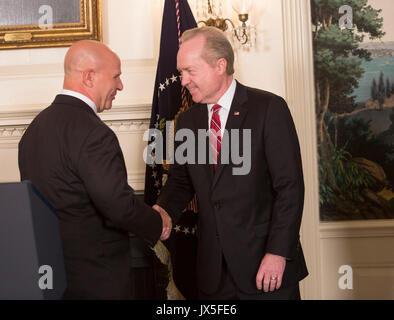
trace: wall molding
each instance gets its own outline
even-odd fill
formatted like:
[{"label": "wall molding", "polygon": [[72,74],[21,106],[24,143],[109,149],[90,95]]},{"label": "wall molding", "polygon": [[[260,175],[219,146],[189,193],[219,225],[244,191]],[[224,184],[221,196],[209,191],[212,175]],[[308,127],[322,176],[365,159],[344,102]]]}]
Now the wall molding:
[{"label": "wall molding", "polygon": [[128,120],[108,121],[104,121],[114,132],[118,132],[139,133],[144,132],[149,129],[150,122],[149,118],[145,120]]},{"label": "wall molding", "polygon": [[138,194],[143,194],[145,185],[145,171],[143,172],[134,172],[128,173],[128,184],[133,187],[134,191]]},{"label": "wall molding", "polygon": [[[111,110],[99,114],[100,117],[116,134],[137,135],[142,137],[144,132],[150,128],[151,105],[146,103],[135,104],[114,106]],[[19,142],[24,133],[31,122],[34,118],[42,109],[42,105],[18,105],[20,106],[8,107],[9,111],[0,111],[0,150],[6,150],[7,154],[12,155],[17,151]],[[143,193],[145,182],[145,168],[141,168],[141,171],[129,172],[127,177],[129,185],[138,193]],[[130,148],[127,144],[124,148]]]},{"label": "wall molding", "polygon": [[19,65],[5,66],[1,66],[0,73],[0,81],[19,80],[17,79],[29,80],[37,78],[43,78],[64,77],[64,69],[63,64],[29,64]]},{"label": "wall molding", "polygon": [[374,220],[352,221],[330,222],[320,222],[320,239],[345,238],[375,238],[390,237],[394,237],[394,219],[390,220],[383,219],[381,220]]},{"label": "wall molding", "polygon": [[[17,79],[27,80],[49,78],[64,78],[64,67],[63,62],[60,63],[36,64],[10,65],[0,65],[0,81],[19,80]],[[126,74],[130,74],[151,72],[155,73],[157,65],[156,59],[128,59],[126,60],[122,60],[122,72],[123,76]]]},{"label": "wall molding", "polygon": [[304,171],[305,191],[305,197],[303,219],[301,229],[301,240],[304,250],[309,271],[309,275],[301,284],[303,299],[322,299],[322,277],[320,256],[319,227],[319,192],[317,158],[317,145],[316,136],[314,92],[313,59],[311,24],[310,0],[282,0],[284,40],[284,54],[286,99],[289,105],[298,133],[301,150]]},{"label": "wall molding", "polygon": [[[36,115],[50,104],[44,104],[5,106],[0,107],[0,128],[13,127],[11,126],[29,125]],[[151,115],[151,105],[147,103],[136,103],[128,105],[116,105],[110,110],[99,114],[100,118],[105,122],[109,122],[127,120],[149,120]]]},{"label": "wall molding", "polygon": [[352,263],[352,268],[355,269],[394,269],[394,262],[382,262],[378,263]]},{"label": "wall molding", "polygon": [[24,133],[27,127],[28,126],[0,126],[0,139],[4,140],[7,139],[19,139]]},{"label": "wall molding", "polygon": [[[149,129],[150,123],[150,119],[123,119],[121,120],[113,120],[103,121],[116,133],[121,133],[142,134]],[[1,148],[5,148],[6,144],[10,147],[14,147],[18,144],[20,139],[25,132],[29,124],[23,125],[16,125],[12,126],[8,125],[0,125],[0,142]]]}]

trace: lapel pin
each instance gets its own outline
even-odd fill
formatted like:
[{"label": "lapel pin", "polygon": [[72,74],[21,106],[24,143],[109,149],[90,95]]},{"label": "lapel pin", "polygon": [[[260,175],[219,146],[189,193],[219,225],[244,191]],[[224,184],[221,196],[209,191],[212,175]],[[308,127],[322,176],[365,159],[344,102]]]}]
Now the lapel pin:
[{"label": "lapel pin", "polygon": [[235,112],[234,114],[235,116],[239,116],[240,114],[240,112]]}]

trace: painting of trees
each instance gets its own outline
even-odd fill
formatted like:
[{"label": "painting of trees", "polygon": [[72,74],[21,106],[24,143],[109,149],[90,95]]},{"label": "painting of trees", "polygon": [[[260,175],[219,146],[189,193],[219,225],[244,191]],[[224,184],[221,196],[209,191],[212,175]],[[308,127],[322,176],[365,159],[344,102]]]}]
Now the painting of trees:
[{"label": "painting of trees", "polygon": [[[379,196],[378,192],[390,187],[386,174],[380,164],[366,157],[360,157],[351,153],[352,147],[349,142],[353,134],[342,127],[352,125],[351,117],[371,110],[377,111],[394,107],[385,103],[392,95],[392,83],[381,74],[380,78],[372,82],[369,90],[371,98],[362,104],[356,101],[355,90],[364,74],[362,62],[371,60],[371,52],[361,46],[365,39],[373,40],[382,38],[385,34],[383,30],[383,20],[380,16],[381,10],[375,9],[368,4],[368,0],[311,0],[313,35],[316,104],[317,135],[319,160],[320,198],[321,209],[324,211],[323,220],[332,220],[380,218],[394,218],[393,209],[388,201]],[[346,25],[340,23],[343,18],[343,10],[338,10],[345,5],[351,8],[351,15],[346,16]],[[364,122],[362,133],[370,134],[369,129],[370,123]],[[372,139],[367,134],[362,139]],[[382,135],[378,140],[384,140]],[[344,133],[348,134],[344,140]]]}]

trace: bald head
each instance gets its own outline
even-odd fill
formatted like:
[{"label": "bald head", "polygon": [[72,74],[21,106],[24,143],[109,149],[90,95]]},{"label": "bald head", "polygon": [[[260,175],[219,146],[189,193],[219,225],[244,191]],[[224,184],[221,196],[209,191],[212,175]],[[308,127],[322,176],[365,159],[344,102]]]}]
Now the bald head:
[{"label": "bald head", "polygon": [[90,40],[83,40],[75,43],[71,46],[67,53],[65,57],[64,63],[65,75],[66,78],[74,76],[79,72],[83,72],[84,70],[91,69],[95,70],[100,67],[105,60],[111,55],[116,55],[108,47],[101,43],[96,41]]},{"label": "bald head", "polygon": [[[123,90],[123,85],[120,79],[121,70],[120,67],[120,60],[118,56],[104,44],[97,41],[89,40],[83,40],[75,43],[70,47],[66,54],[64,62],[64,68],[65,74],[63,88],[81,93],[91,99],[96,105],[99,112],[112,107],[112,101],[115,97],[117,90]],[[103,90],[106,90],[107,96],[103,96]]]}]

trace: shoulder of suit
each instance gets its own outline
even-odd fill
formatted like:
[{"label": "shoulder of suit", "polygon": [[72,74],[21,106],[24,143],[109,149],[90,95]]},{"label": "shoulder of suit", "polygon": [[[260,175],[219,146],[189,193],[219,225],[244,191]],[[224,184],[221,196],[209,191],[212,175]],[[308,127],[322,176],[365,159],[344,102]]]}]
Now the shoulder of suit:
[{"label": "shoulder of suit", "polygon": [[100,119],[97,114],[93,111],[91,107],[87,105],[84,101],[80,100],[77,98],[69,96],[64,96],[64,95],[59,98],[59,94],[49,108],[54,107],[54,112],[63,112],[67,115],[74,116],[74,114],[78,114],[79,117],[87,118],[91,118],[91,119],[96,121]]},{"label": "shoulder of suit", "polygon": [[250,106],[255,106],[254,110],[266,110],[270,109],[279,110],[277,109],[283,110],[288,108],[286,100],[282,97],[278,95],[271,92],[255,88],[247,87],[247,100]]},{"label": "shoulder of suit", "polygon": [[199,113],[199,108],[206,108],[206,104],[194,103],[192,106],[182,112],[179,116],[179,117],[184,118],[188,118],[193,117],[198,111]]},{"label": "shoulder of suit", "polygon": [[253,98],[255,97],[261,99],[261,98],[266,99],[270,99],[268,100],[275,99],[283,99],[282,97],[278,95],[268,91],[256,88],[250,87],[245,87],[247,92],[248,98]]},{"label": "shoulder of suit", "polygon": [[40,112],[35,119],[40,122],[43,121],[61,121],[62,124],[73,123],[72,127],[78,127],[78,133],[85,132],[87,133],[100,127],[104,130],[112,131],[94,112],[91,108],[82,101],[78,101],[78,99],[71,97],[69,99],[64,97],[61,99],[55,99],[51,105]]}]

